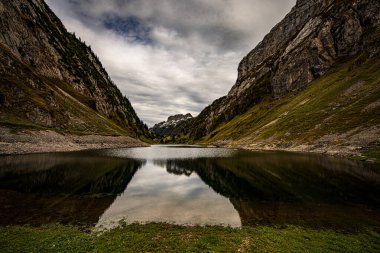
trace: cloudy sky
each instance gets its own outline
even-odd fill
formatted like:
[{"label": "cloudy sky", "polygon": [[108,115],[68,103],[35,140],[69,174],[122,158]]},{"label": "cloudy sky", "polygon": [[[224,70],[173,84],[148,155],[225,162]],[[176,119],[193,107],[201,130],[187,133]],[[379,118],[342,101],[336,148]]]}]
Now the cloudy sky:
[{"label": "cloudy sky", "polygon": [[45,0],[63,22],[66,27],[91,46],[118,87],[130,100],[140,118],[150,126],[164,120],[171,115],[190,112],[195,116],[214,100],[227,94],[236,80],[238,64],[242,58],[260,42],[267,32],[288,13],[297,0]]}]

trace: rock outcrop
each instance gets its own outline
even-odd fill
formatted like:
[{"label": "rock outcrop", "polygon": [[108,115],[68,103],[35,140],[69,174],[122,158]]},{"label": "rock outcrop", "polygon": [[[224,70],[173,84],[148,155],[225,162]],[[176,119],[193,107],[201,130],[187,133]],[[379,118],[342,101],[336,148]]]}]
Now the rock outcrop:
[{"label": "rock outcrop", "polygon": [[188,131],[191,126],[192,120],[194,119],[192,115],[189,113],[185,115],[180,114],[168,117],[168,120],[157,124],[153,126],[150,130],[153,134],[159,137],[173,136],[177,136],[183,134],[184,134]]},{"label": "rock outcrop", "polygon": [[290,92],[300,90],[312,81],[328,72],[337,62],[356,55],[365,54],[369,57],[378,54],[380,46],[380,2],[371,0],[298,0],[295,7],[291,11],[279,24],[275,26],[262,42],[241,61],[238,70],[238,78],[228,95],[217,100],[211,105],[202,111],[194,121],[191,133],[193,139],[198,139],[208,134],[223,122],[228,122],[236,116],[245,112],[253,106],[268,98],[277,99],[282,97]]},{"label": "rock outcrop", "polygon": [[136,137],[148,134],[148,129],[138,117],[127,98],[123,95],[112,81],[91,48],[67,31],[61,22],[42,0],[0,1],[0,120],[3,124],[21,127],[29,126],[40,127],[76,133],[109,134],[125,134]]}]

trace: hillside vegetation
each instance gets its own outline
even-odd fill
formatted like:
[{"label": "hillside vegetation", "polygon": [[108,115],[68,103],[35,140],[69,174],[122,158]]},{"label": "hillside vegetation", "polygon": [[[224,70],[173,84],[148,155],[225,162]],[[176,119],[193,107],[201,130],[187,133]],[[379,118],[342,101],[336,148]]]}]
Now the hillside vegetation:
[{"label": "hillside vegetation", "polygon": [[222,125],[200,140],[201,143],[209,143],[223,144],[253,148],[266,148],[306,150],[316,150],[328,147],[332,150],[337,149],[345,149],[349,152],[361,147],[375,147],[380,145],[380,109],[380,63],[379,54],[371,58],[364,54],[350,60],[339,63],[325,75],[316,80],[299,92],[293,92],[278,100],[274,100],[268,97],[262,102],[254,106],[247,112]]},{"label": "hillside vegetation", "polygon": [[120,91],[111,79],[92,49],[74,34],[68,32],[64,26],[43,0],[26,1],[0,1],[0,126],[17,130],[27,129],[49,130],[71,134],[124,135],[142,139],[149,139],[149,132],[146,125],[139,119],[130,102]]},{"label": "hillside vegetation", "polygon": [[353,1],[317,0],[298,0],[293,8],[280,23],[276,25],[252,51],[247,54],[239,64],[237,81],[227,95],[216,100],[202,111],[193,121],[191,129],[180,138],[201,143],[236,146],[255,149],[284,149],[294,151],[313,151],[345,154],[356,153],[363,149],[371,154],[377,153],[370,150],[379,147],[379,60],[380,38],[380,2],[368,0]]}]

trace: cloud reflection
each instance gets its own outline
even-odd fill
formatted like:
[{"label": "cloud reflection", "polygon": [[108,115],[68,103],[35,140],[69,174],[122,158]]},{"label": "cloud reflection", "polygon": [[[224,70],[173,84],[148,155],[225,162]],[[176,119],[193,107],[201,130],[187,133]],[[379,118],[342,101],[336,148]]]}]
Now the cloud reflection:
[{"label": "cloud reflection", "polygon": [[97,226],[111,227],[112,224],[117,225],[117,221],[125,218],[128,223],[137,222],[167,222],[176,224],[221,225],[219,224],[228,225],[234,227],[241,227],[240,216],[228,199],[216,193],[201,180],[196,173],[189,176],[184,175],[180,176],[167,173],[165,168],[156,165],[152,162],[148,162],[143,170],[139,170],[130,184],[127,191],[116,199],[109,209],[102,215]]}]

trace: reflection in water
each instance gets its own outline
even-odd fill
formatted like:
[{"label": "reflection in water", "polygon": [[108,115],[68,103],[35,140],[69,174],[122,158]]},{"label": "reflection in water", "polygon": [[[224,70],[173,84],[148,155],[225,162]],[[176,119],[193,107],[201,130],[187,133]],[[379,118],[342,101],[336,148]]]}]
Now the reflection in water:
[{"label": "reflection in water", "polygon": [[105,155],[114,157],[135,159],[150,160],[154,161],[158,160],[179,159],[188,159],[211,158],[218,158],[229,157],[237,155],[240,151],[232,149],[214,148],[208,148],[200,146],[180,145],[153,145],[155,146],[141,148],[121,149],[111,149],[100,152]]},{"label": "reflection in water", "polygon": [[41,224],[55,222],[103,226],[109,226],[121,219],[125,219],[129,222],[171,222],[179,224],[221,224],[233,226],[294,224],[303,226],[354,229],[362,225],[380,226],[380,175],[379,168],[372,165],[316,155],[280,153],[258,153],[225,149],[173,146],[155,146],[147,148],[121,149],[74,153],[0,157],[0,225],[17,224]]},{"label": "reflection in water", "polygon": [[216,193],[206,185],[202,181],[196,174],[186,176],[175,175],[167,173],[160,167],[148,161],[145,167],[137,172],[133,180],[129,185],[127,190],[117,198],[110,208],[102,215],[98,224],[99,227],[110,227],[117,225],[117,221],[124,219],[128,222],[167,222],[179,224],[201,224],[218,225],[223,224],[237,227],[241,227],[240,217],[229,200]]},{"label": "reflection in water", "polygon": [[259,154],[240,157],[217,159],[177,160],[169,160],[165,163],[161,162],[156,163],[165,166],[168,172],[178,175],[182,174],[189,175],[195,172],[207,184],[212,187],[214,191],[228,198],[239,213],[243,227],[260,224],[270,225],[291,224],[314,226],[326,226],[336,228],[352,228],[358,225],[380,225],[379,209],[380,205],[380,175],[376,169],[366,168],[363,164],[347,161],[318,156],[299,155],[282,153],[273,154]]},{"label": "reflection in water", "polygon": [[0,158],[0,204],[1,208],[0,215],[0,225],[29,224],[37,225],[60,222],[81,225],[92,225],[97,223],[99,217],[112,203],[118,194],[123,192],[137,170],[143,165],[142,161],[86,156],[79,153],[72,153],[68,154],[46,154],[19,156],[8,156]]}]

